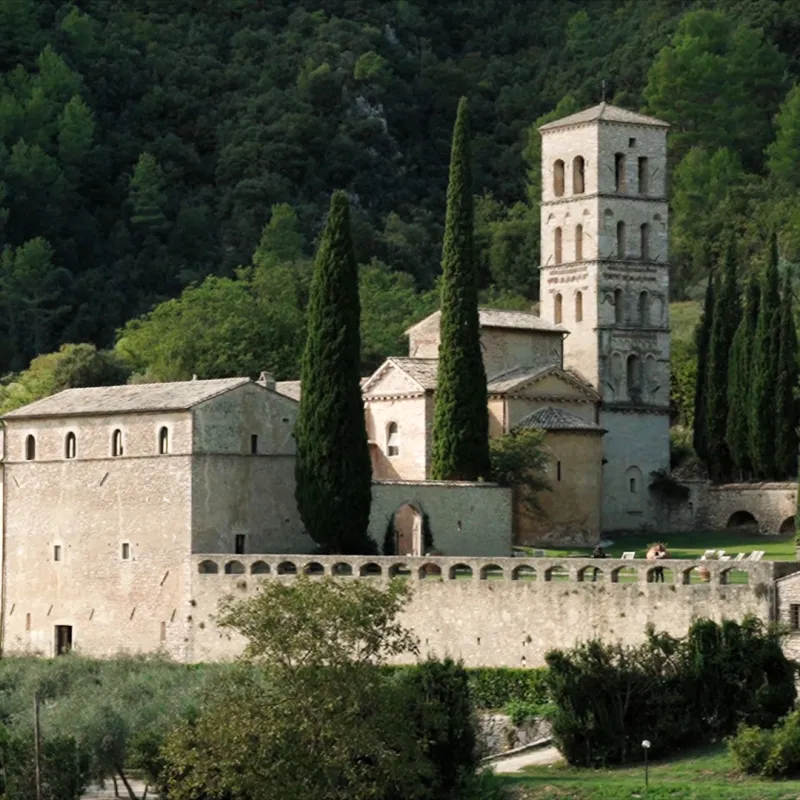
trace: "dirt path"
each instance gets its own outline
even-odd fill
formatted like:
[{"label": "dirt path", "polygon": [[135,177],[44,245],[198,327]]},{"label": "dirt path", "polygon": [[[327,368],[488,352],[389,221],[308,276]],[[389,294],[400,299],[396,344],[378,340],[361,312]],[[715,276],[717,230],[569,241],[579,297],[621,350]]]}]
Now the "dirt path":
[{"label": "dirt path", "polygon": [[491,767],[495,773],[502,774],[515,773],[528,766],[553,764],[563,759],[563,757],[555,747],[549,746],[514,755],[494,762]]},{"label": "dirt path", "polygon": [[[92,785],[82,797],[82,800],[116,800],[114,792],[113,782],[108,780],[104,789]],[[135,779],[130,780],[134,793],[137,793],[137,797],[141,798],[145,787],[143,782]],[[119,798],[122,800],[128,800],[128,793],[124,786],[119,784]],[[149,792],[147,796],[148,800],[157,800],[157,797]]]}]

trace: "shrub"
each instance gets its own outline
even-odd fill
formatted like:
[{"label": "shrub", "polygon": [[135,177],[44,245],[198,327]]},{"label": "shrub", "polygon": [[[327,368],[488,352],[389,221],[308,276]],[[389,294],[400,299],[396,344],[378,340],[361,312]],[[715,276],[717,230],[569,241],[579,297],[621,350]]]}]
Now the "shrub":
[{"label": "shrub", "polygon": [[705,619],[695,623],[683,640],[649,631],[647,641],[636,648],[590,640],[568,651],[552,651],[545,656],[549,667],[547,682],[554,708],[550,716],[555,741],[570,764],[595,766],[641,759],[641,741],[646,738],[652,742],[651,756],[662,755],[710,736],[731,733],[739,723],[772,725],[793,706],[795,695],[793,664],[782,653],[777,632],[750,618],[741,624],[728,621],[720,625]]},{"label": "shrub", "polygon": [[787,716],[779,726],[772,730],[742,725],[734,736],[728,742],[729,751],[736,765],[741,771],[751,774],[756,774],[775,779],[800,774],[800,711],[795,711]]},{"label": "shrub", "polygon": [[532,705],[542,705],[548,700],[547,679],[547,670],[543,668],[525,669],[501,668],[477,668],[468,670],[470,690],[474,707],[482,709],[503,709],[510,703],[522,703]]}]

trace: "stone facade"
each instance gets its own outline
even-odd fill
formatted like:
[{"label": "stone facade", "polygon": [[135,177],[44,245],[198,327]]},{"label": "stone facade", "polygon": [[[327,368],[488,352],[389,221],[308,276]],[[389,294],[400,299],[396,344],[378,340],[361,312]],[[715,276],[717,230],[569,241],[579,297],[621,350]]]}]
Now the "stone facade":
[{"label": "stone facade", "polygon": [[602,530],[606,531],[654,528],[657,521],[654,510],[644,499],[644,485],[653,470],[669,470],[668,410],[669,395],[668,250],[666,176],[666,123],[603,104],[542,127],[541,310],[543,319],[570,328],[564,346],[565,364],[580,371],[602,396],[599,423],[606,429],[603,480]]},{"label": "stone facade", "polygon": [[[16,652],[28,650],[54,654],[57,625],[69,630],[73,645],[96,655],[110,655],[121,650],[162,651],[186,661],[190,555],[193,551],[308,552],[313,544],[304,532],[294,501],[294,442],[291,434],[298,404],[247,379],[160,385],[158,392],[172,398],[150,407],[146,387],[112,387],[101,390],[74,390],[20,410],[5,417],[3,544],[3,650]],[[128,412],[114,392],[120,397],[139,396]],[[199,400],[186,400],[187,392]]]},{"label": "stone facade", "polygon": [[[193,661],[230,659],[240,653],[244,642],[217,629],[213,620],[221,596],[250,597],[263,580],[292,581],[297,572],[341,575],[343,580],[383,580],[405,574],[413,585],[412,599],[401,620],[419,636],[421,653],[462,658],[467,666],[517,667],[543,665],[545,652],[556,647],[568,647],[595,636],[632,645],[643,641],[647,624],[677,636],[684,635],[696,617],[740,620],[751,614],[769,623],[790,613],[784,606],[790,601],[789,587],[800,586],[800,563],[660,561],[665,570],[666,583],[652,583],[652,562],[580,559],[366,558],[330,557],[283,558],[250,556],[236,559],[237,574],[224,574],[226,565],[236,558],[229,555],[193,555],[190,640]],[[199,572],[200,560],[216,564],[216,574]],[[708,568],[709,581],[697,581],[697,569]],[[601,568],[596,582],[592,580],[595,567]]]}]

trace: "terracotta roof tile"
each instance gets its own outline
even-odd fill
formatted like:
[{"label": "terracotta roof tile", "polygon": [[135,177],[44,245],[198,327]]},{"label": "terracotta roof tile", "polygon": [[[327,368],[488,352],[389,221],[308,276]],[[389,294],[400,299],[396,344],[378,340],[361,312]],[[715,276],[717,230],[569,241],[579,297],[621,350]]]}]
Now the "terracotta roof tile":
[{"label": "terracotta roof tile", "polygon": [[550,431],[554,430],[573,431],[588,431],[601,433],[605,430],[595,423],[562,409],[550,407],[545,407],[531,413],[518,422],[514,427],[514,431],[525,429],[537,429]]}]

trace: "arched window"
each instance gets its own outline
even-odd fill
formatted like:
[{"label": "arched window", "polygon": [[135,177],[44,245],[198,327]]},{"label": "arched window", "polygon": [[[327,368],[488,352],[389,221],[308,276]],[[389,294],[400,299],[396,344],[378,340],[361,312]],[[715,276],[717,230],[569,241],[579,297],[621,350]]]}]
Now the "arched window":
[{"label": "arched window", "polygon": [[575,230],[575,261],[583,261],[583,229],[582,225],[578,224]]},{"label": "arched window", "polygon": [[112,435],[112,456],[123,456],[123,439],[121,430],[115,429]]},{"label": "arched window", "polygon": [[585,189],[584,174],[584,158],[581,156],[576,156],[573,160],[573,194],[583,194]]},{"label": "arched window", "polygon": [[636,354],[630,354],[627,360],[627,383],[629,396],[637,394],[641,391],[641,362],[639,358]]},{"label": "arched window", "polygon": [[624,193],[626,190],[626,156],[622,153],[615,153],[615,190],[620,193]]},{"label": "arched window", "polygon": [[386,447],[388,456],[398,456],[400,451],[398,426],[396,422],[390,422],[387,427],[387,434]]},{"label": "arched window", "polygon": [[559,266],[562,262],[562,227],[557,227],[554,232],[554,263]]},{"label": "arched window", "polygon": [[169,432],[167,426],[160,427],[158,440],[159,454],[169,454]]},{"label": "arched window", "polygon": [[553,173],[554,185],[553,189],[555,197],[560,197],[564,195],[565,166],[563,160],[560,159],[555,161],[553,169]]},{"label": "arched window", "polygon": [[616,289],[614,292],[614,300],[615,320],[616,324],[622,324],[624,320],[623,297],[623,293],[621,289]]},{"label": "arched window", "polygon": [[563,310],[563,301],[561,293],[557,293],[554,298],[554,320],[556,324],[560,324],[562,322]]},{"label": "arched window", "polygon": [[575,320],[578,322],[582,321],[583,315],[583,311],[582,292],[578,291],[575,296]]},{"label": "arched window", "polygon": [[30,433],[26,438],[25,449],[25,457],[27,461],[35,460],[36,456],[36,442],[35,437]]},{"label": "arched window", "polygon": [[639,313],[640,323],[645,326],[650,324],[650,294],[646,291],[641,291],[639,298]]},{"label": "arched window", "polygon": [[643,223],[640,227],[640,244],[641,260],[650,260],[650,227],[648,223]]},{"label": "arched window", "polygon": [[76,456],[76,437],[74,432],[68,432],[65,438],[65,459],[74,459]]},{"label": "arched window", "polygon": [[626,227],[624,221],[619,221],[617,224],[617,257],[623,260],[626,256]]}]

